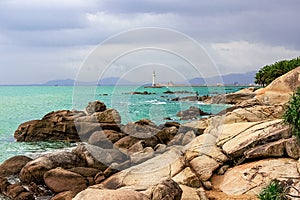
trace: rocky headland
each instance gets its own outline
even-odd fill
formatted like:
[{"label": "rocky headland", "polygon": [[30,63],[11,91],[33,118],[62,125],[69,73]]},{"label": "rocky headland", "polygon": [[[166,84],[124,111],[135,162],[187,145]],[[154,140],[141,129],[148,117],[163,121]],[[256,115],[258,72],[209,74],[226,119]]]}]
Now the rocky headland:
[{"label": "rocky headland", "polygon": [[[290,96],[300,84],[300,66],[275,80],[267,87],[259,90],[249,89],[209,99],[210,103],[231,102],[233,106],[218,114],[205,119],[197,120],[182,124],[171,121],[158,126],[148,119],[144,119],[123,125],[118,111],[108,107],[100,101],[90,102],[85,111],[71,111],[65,110],[52,112],[46,115],[42,119],[26,122],[20,125],[14,135],[17,141],[43,141],[48,140],[77,142],[77,146],[71,150],[65,150],[43,155],[35,159],[24,156],[18,156],[10,158],[0,165],[0,192],[11,199],[41,199],[64,200],[73,199],[77,200],[104,199],[116,200],[121,199],[169,200],[236,199],[257,199],[257,195],[273,178],[284,182],[290,186],[287,192],[292,197],[300,196],[300,164],[298,160],[300,156],[300,142],[292,133],[291,128],[283,123],[282,116]],[[195,113],[201,111],[191,108]]]}]

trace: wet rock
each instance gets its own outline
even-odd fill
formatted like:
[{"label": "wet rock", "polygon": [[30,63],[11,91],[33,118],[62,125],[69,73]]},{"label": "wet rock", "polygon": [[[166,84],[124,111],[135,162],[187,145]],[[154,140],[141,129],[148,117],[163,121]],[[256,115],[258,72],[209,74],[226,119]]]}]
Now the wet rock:
[{"label": "wet rock", "polygon": [[97,101],[89,102],[87,108],[86,106],[86,111],[88,115],[91,115],[96,112],[101,112],[106,110],[106,106],[103,102],[96,100]]},{"label": "wet rock", "polygon": [[2,163],[0,166],[0,176],[9,176],[19,174],[19,173],[24,166],[29,162],[33,160],[32,159],[28,157],[24,156],[15,156],[11,158],[10,158]]},{"label": "wet rock", "polygon": [[152,191],[151,198],[153,200],[180,200],[182,195],[182,190],[176,182],[171,179],[163,181],[162,182],[152,187]]},{"label": "wet rock", "polygon": [[210,115],[210,113],[207,113],[203,111],[200,108],[192,106],[187,110],[178,112],[176,115],[176,116],[180,117],[181,120],[186,120],[195,119],[199,117],[200,116]]},{"label": "wet rock", "polygon": [[53,192],[58,193],[66,191],[81,191],[87,188],[87,183],[86,179],[82,176],[76,173],[65,170],[60,168],[50,170],[44,174],[44,181],[45,183]]},{"label": "wet rock", "polygon": [[97,200],[102,200],[106,199],[113,200],[118,200],[122,199],[127,200],[150,200],[147,196],[139,192],[132,190],[125,189],[119,190],[98,189],[93,188],[89,188],[81,192],[75,196],[74,200],[92,200],[90,199]]},{"label": "wet rock", "polygon": [[148,119],[143,119],[136,122],[131,122],[125,125],[123,131],[125,133],[131,136],[138,138],[149,138],[152,136],[157,135],[155,134],[159,131],[159,127],[154,123]]},{"label": "wet rock", "polygon": [[34,160],[27,163],[22,169],[19,175],[20,180],[25,183],[29,183],[34,182],[38,184],[43,184],[43,177],[46,172],[50,170],[55,168],[60,167],[67,169],[69,168],[85,166],[86,164],[85,160],[81,159],[79,156],[74,153],[62,151],[63,152],[56,152],[44,155]]},{"label": "wet rock", "polygon": [[62,111],[51,112],[46,115],[40,120],[35,120],[23,123],[24,124],[19,125],[18,129],[15,131],[14,136],[17,141],[23,141],[27,142],[32,141],[67,141],[74,142],[81,141],[77,133],[76,127],[74,121],[77,118],[85,115],[82,111],[78,111],[60,110]]}]

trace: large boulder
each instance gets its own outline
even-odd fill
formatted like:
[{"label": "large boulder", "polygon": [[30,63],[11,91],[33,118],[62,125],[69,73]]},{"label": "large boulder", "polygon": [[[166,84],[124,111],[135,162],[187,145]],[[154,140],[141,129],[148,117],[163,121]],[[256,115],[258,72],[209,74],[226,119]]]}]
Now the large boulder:
[{"label": "large boulder", "polygon": [[81,192],[75,196],[74,200],[105,200],[103,199],[112,200],[150,200],[146,195],[136,191],[132,190],[125,189],[115,190],[101,189],[93,188],[89,188]]},{"label": "large boulder", "polygon": [[82,176],[76,173],[65,170],[61,168],[58,168],[50,170],[44,174],[44,181],[48,188],[50,188],[53,192],[58,193],[66,191],[75,191],[79,192],[87,188],[88,184],[85,178]]},{"label": "large boulder", "polygon": [[[275,121],[260,122],[255,124],[251,123],[247,124],[242,124],[236,123],[231,126],[227,126],[229,129],[224,128],[218,138],[217,142],[218,146],[222,147],[223,151],[227,154],[233,157],[238,157],[243,156],[246,151],[257,146],[282,139],[286,139],[291,136],[291,132],[289,127],[282,125],[282,120],[273,120]],[[246,129],[242,129],[242,126],[248,127]],[[229,131],[235,129],[235,131],[230,133]]]},{"label": "large boulder", "polygon": [[28,157],[24,156],[15,156],[7,160],[0,165],[0,176],[9,177],[7,176],[15,175],[19,174],[19,173],[24,166],[29,162],[33,160],[32,159]]},{"label": "large boulder", "polygon": [[291,94],[296,91],[300,84],[300,67],[298,67],[281,76],[276,79],[266,87],[258,90],[256,92],[256,98],[263,102],[263,103],[268,105],[283,104],[287,103],[290,98]]},{"label": "large boulder", "polygon": [[223,117],[222,115],[223,120],[222,123],[226,124],[244,122],[257,122],[270,119],[280,119],[282,116],[284,112],[284,106],[280,105],[271,106],[267,106],[255,105],[255,106],[239,108],[236,109],[231,112],[226,113]]},{"label": "large boulder", "polygon": [[43,177],[46,172],[52,169],[59,167],[65,168],[66,169],[76,167],[81,167],[86,165],[86,161],[82,159],[77,155],[74,153],[63,151],[61,152],[56,152],[47,154],[27,163],[22,169],[19,175],[20,180],[25,183],[29,183],[34,182],[39,184],[43,184],[45,182],[44,181]]},{"label": "large boulder", "polygon": [[237,166],[234,167],[228,170],[223,177],[220,177],[220,189],[225,193],[231,195],[252,194],[256,195],[260,193],[261,190],[269,184],[271,180],[275,179],[284,180],[298,178],[300,175],[298,171],[298,162],[292,159],[282,158],[278,158],[276,159],[269,159],[261,160]]},{"label": "large boulder", "polygon": [[182,156],[182,152],[179,147],[174,147],[168,151],[142,163],[131,167],[111,176],[102,183],[103,187],[110,189],[114,189],[118,188],[123,187],[136,190],[145,190],[152,186],[157,184],[164,180],[171,178],[183,170],[185,165],[184,160]]},{"label": "large boulder", "polygon": [[59,110],[61,111],[51,112],[46,115],[40,120],[35,120],[23,123],[17,129],[14,134],[17,141],[23,141],[27,142],[32,141],[65,141],[74,142],[81,141],[77,133],[76,127],[74,121],[77,118],[85,115],[84,112],[79,111]]}]

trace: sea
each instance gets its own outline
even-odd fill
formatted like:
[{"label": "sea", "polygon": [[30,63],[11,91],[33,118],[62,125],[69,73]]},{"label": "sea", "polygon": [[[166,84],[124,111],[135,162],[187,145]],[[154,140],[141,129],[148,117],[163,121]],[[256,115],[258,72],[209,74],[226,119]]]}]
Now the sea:
[{"label": "sea", "polygon": [[52,111],[68,109],[84,110],[89,101],[98,100],[104,102],[107,106],[118,110],[122,119],[122,124],[146,118],[151,120],[159,125],[168,121],[176,121],[183,123],[187,121],[182,121],[176,115],[179,111],[188,109],[191,106],[195,106],[206,112],[215,114],[231,105],[210,104],[206,104],[202,102],[180,101],[172,101],[175,97],[195,96],[197,91],[199,96],[208,95],[214,95],[235,92],[247,86],[212,86],[190,87],[173,87],[151,88],[146,88],[142,86],[0,86],[0,163],[11,157],[18,155],[26,155],[30,157],[34,157],[48,152],[55,151],[65,148],[71,148],[77,144],[62,142],[16,142],[13,136],[15,131],[20,124],[29,120],[40,119],[45,115]]}]

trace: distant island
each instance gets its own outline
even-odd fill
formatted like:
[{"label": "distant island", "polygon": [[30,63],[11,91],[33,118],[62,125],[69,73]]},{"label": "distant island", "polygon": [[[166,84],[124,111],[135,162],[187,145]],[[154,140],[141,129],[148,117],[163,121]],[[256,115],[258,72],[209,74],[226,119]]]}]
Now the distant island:
[{"label": "distant island", "polygon": [[[252,72],[242,73],[233,73],[225,75],[220,76],[215,76],[207,78],[204,78],[200,77],[191,79],[184,83],[171,83],[175,86],[184,86],[189,85],[193,86],[206,85],[249,85],[254,83],[255,81],[255,77],[256,71],[250,71]],[[146,83],[135,82],[124,79],[122,79],[118,77],[107,77],[109,78],[104,78],[100,80],[100,82],[96,85],[103,86],[114,86],[118,85],[123,86],[134,86],[138,85],[151,86],[153,83],[150,82],[145,84]],[[75,82],[75,80],[71,79],[65,79],[63,80],[52,80],[42,84],[33,84],[31,85],[48,86],[73,86],[75,85],[73,84],[85,86],[94,85],[96,84],[92,82]],[[156,85],[160,85],[165,86],[171,86],[170,83],[160,83]],[[220,80],[223,80],[223,83],[220,83]],[[149,75],[149,79],[150,81],[150,77]]]}]

